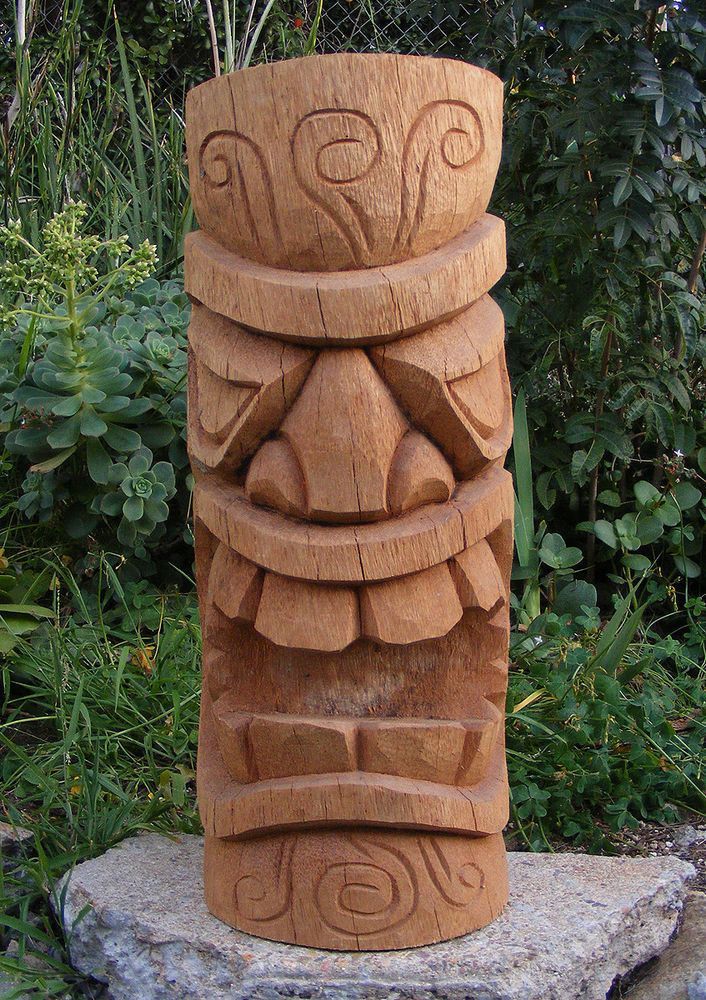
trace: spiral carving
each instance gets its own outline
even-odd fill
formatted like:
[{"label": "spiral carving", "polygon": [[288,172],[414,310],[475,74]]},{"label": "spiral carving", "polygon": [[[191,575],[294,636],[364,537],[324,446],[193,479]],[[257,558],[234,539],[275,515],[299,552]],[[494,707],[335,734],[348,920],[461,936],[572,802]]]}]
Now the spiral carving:
[{"label": "spiral carving", "polygon": [[316,904],[323,922],[331,929],[360,937],[369,936],[392,929],[407,919],[416,910],[418,903],[418,888],[413,866],[401,851],[367,837],[351,836],[349,841],[363,859],[331,864],[319,878],[315,894]]},{"label": "spiral carving", "polygon": [[239,877],[235,883],[234,890],[235,909],[246,919],[257,922],[266,922],[276,920],[291,909],[292,889],[292,860],[297,838],[282,838],[279,854],[277,861],[268,871],[249,871]]},{"label": "spiral carving", "polygon": [[[275,202],[272,180],[263,152],[252,138],[236,130],[218,130],[208,134],[202,142],[199,152],[199,173],[206,189],[215,201],[219,195],[229,200],[233,217],[248,233],[266,259],[278,250],[282,241]],[[257,205],[257,212],[252,208]]]},{"label": "spiral carving", "polygon": [[347,245],[356,266],[361,266],[372,245],[372,222],[355,195],[355,187],[367,179],[381,158],[381,140],[378,127],[369,116],[358,110],[346,109],[319,109],[303,117],[296,126],[290,138],[296,176],[303,189],[311,199],[330,219]]},{"label": "spiral carving", "polygon": [[[477,111],[471,105],[459,100],[443,100],[429,103],[420,110],[407,135],[402,154],[402,185],[400,218],[395,240],[395,248],[400,253],[408,249],[421,227],[429,195],[430,177],[437,192],[445,174],[463,172],[472,167],[482,155],[485,145],[483,127]],[[450,199],[455,196],[455,186],[449,193]]]},{"label": "spiral carving", "polygon": [[456,907],[464,907],[471,903],[485,887],[485,876],[481,867],[474,860],[468,860],[454,870],[445,856],[442,846],[438,839],[433,837],[422,837],[417,840],[427,872],[433,884],[447,904]]}]

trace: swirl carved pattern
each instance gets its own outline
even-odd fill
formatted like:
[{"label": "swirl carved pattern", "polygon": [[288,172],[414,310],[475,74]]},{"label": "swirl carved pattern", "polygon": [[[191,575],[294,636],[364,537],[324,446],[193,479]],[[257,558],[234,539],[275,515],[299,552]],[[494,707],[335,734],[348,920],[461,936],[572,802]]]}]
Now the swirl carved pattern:
[{"label": "swirl carved pattern", "polygon": [[233,865],[238,873],[231,901],[225,902],[237,916],[238,927],[276,939],[287,939],[293,924],[304,929],[298,944],[312,944],[324,934],[333,947],[362,949],[400,946],[404,941],[413,944],[421,927],[426,927],[430,918],[438,923],[440,936],[463,932],[472,913],[478,927],[498,913],[503,906],[502,883],[497,871],[503,839],[498,835],[485,838],[466,838],[438,833],[424,838],[413,832],[359,830],[353,831],[301,831],[254,841],[220,842],[221,864]]}]

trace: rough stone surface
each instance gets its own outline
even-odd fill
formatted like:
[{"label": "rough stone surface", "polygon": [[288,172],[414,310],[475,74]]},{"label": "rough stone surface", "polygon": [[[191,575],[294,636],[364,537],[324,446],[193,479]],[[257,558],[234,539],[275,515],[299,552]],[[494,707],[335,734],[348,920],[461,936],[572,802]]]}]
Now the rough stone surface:
[{"label": "rough stone surface", "polygon": [[0,821],[0,853],[4,868],[9,860],[30,852],[34,842],[34,836],[30,830]]},{"label": "rough stone surface", "polygon": [[627,995],[630,1000],[706,1000],[706,893],[689,893],[686,902],[683,924],[677,937],[661,957]]},{"label": "rough stone surface", "polygon": [[[272,1000],[285,997],[318,1000],[416,1000],[430,997],[461,1000],[604,1000],[612,982],[664,950],[677,925],[693,867],[677,859],[603,858],[564,854],[546,855],[510,854],[511,902],[503,915],[486,929],[453,941],[409,951],[355,954],[318,951],[256,939],[228,928],[207,913],[202,897],[202,840],[184,835],[173,841],[154,834],[128,840],[102,857],[80,865],[70,876],[64,915],[72,959],[78,969],[108,983],[110,996],[116,1000]],[[93,910],[77,920],[87,903]]]}]

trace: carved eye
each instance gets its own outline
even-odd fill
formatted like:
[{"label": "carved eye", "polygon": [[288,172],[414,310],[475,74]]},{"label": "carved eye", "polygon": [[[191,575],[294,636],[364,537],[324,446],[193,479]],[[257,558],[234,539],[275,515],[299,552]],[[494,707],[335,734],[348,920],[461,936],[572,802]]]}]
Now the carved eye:
[{"label": "carved eye", "polygon": [[346,184],[362,177],[370,167],[374,158],[374,152],[363,140],[356,138],[343,138],[333,140],[322,147],[317,156],[317,168],[322,179],[334,184]]},{"label": "carved eye", "polygon": [[472,128],[468,130],[457,128],[451,128],[446,132],[441,141],[442,158],[447,165],[452,168],[461,168],[474,159],[482,149],[483,143],[482,134],[479,128]]}]

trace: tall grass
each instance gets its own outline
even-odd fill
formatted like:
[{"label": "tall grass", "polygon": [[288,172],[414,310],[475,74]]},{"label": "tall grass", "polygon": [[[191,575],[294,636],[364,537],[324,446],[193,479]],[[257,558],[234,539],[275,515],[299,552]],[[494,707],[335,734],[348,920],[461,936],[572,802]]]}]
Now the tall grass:
[{"label": "tall grass", "polygon": [[1,133],[4,173],[4,217],[20,218],[29,237],[70,198],[86,201],[91,211],[91,225],[107,234],[127,233],[135,244],[147,239],[157,247],[161,274],[172,274],[181,262],[184,235],[193,227],[186,173],[182,114],[167,98],[155,101],[152,89],[132,61],[117,19],[113,19],[108,4],[103,32],[88,41],[82,33],[80,19],[81,3],[66,0],[52,46],[46,51],[33,47],[32,40],[17,50],[13,120]]},{"label": "tall grass", "polygon": [[65,945],[71,929],[63,928],[48,903],[53,895],[56,911],[62,913],[55,882],[68,868],[145,829],[198,832],[193,783],[196,750],[200,661],[200,635],[194,598],[166,597],[138,588],[125,595],[105,560],[98,567],[95,592],[88,597],[62,565],[53,566],[55,623],[40,630],[3,665],[4,709],[0,732],[0,792],[6,821],[32,829],[36,842],[14,872],[0,876],[0,934],[10,934],[17,943],[15,954],[0,955],[0,968],[17,979],[17,995],[80,995],[80,978],[69,966]]}]

